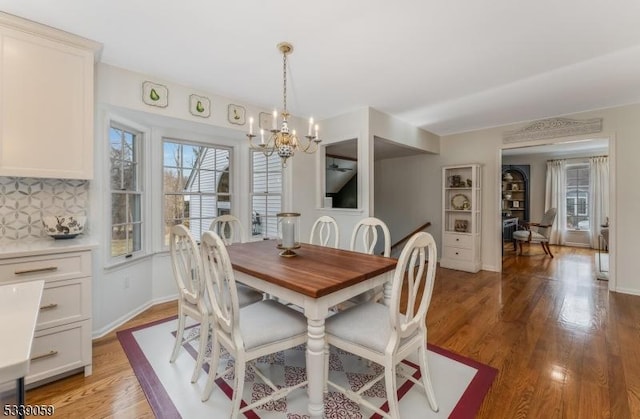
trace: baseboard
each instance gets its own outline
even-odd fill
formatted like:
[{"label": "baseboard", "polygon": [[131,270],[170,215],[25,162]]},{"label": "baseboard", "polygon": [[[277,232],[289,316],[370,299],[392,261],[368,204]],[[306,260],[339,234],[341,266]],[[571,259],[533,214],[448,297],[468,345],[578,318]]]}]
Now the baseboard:
[{"label": "baseboard", "polygon": [[620,287],[617,287],[615,291],[616,292],[624,294],[634,295],[636,296],[640,296],[640,290],[636,289],[632,289]]},{"label": "baseboard", "polygon": [[483,264],[481,267],[481,270],[495,272],[500,272],[500,269],[496,268],[496,266],[494,265],[487,265]]},{"label": "baseboard", "polygon": [[97,339],[102,337],[106,335],[149,308],[155,305],[171,301],[177,300],[178,296],[176,293],[175,295],[162,297],[153,299],[137,308],[122,316],[100,329],[92,332],[92,339]]},{"label": "baseboard", "polygon": [[591,245],[589,244],[579,243],[569,242],[565,242],[562,246],[572,247],[587,248],[591,248]]}]

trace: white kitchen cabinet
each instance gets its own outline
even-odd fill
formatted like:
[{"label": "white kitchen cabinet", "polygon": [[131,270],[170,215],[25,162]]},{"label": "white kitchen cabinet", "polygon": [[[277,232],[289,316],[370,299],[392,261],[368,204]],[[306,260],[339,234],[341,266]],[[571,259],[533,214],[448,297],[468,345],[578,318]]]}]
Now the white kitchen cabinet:
[{"label": "white kitchen cabinet", "polygon": [[17,245],[14,254],[0,254],[0,285],[39,280],[45,280],[31,354],[31,365],[24,383],[31,384],[50,379],[59,375],[83,370],[86,377],[92,373],[91,311],[91,245],[85,245],[79,240],[76,244],[68,243],[69,247],[65,247],[62,243],[55,243],[56,247],[46,241],[40,250],[36,244],[22,249]]},{"label": "white kitchen cabinet", "polygon": [[91,179],[93,174],[94,61],[101,44],[42,25],[0,12],[0,176],[77,179]]},{"label": "white kitchen cabinet", "polygon": [[477,164],[445,166],[442,172],[442,196],[443,200],[442,215],[442,255],[440,261],[440,266],[447,268],[473,272],[478,272],[481,267],[481,190],[482,183],[481,174],[481,166]]}]

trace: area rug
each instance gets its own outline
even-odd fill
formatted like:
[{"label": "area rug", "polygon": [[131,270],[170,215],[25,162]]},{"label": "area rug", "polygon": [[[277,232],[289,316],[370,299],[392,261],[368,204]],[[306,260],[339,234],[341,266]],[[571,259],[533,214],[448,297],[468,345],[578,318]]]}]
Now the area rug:
[{"label": "area rug", "polygon": [[[198,381],[192,384],[190,379],[195,363],[197,339],[185,344],[174,364],[169,359],[175,339],[177,320],[173,317],[118,332],[117,335],[156,417],[161,418],[221,418],[230,416],[233,381],[233,372],[217,379],[213,393],[207,402],[201,402],[201,394],[205,386],[208,368],[206,364]],[[398,395],[401,418],[470,418],[475,416],[497,373],[496,369],[432,345],[428,345],[428,360],[436,396],[440,409],[437,413],[432,411],[423,390],[406,379],[398,379]],[[304,345],[278,354],[271,358],[258,360],[256,367],[268,375],[276,384],[291,385],[306,379]],[[352,355],[332,348],[330,356],[330,379],[353,389],[359,388],[368,378],[376,375],[381,367]],[[294,391],[282,399],[245,412],[244,417],[258,419],[303,419],[309,417],[306,411],[307,401],[306,386]],[[379,418],[380,416],[354,403],[337,392],[330,391],[325,397],[325,418]],[[271,390],[247,368],[243,398],[243,404],[259,399]],[[388,411],[383,380],[364,393],[372,403]],[[402,372],[419,379],[420,372],[415,358],[411,357],[401,363]],[[223,371],[234,363],[228,354],[222,354],[218,371]],[[188,330],[191,335],[198,334],[199,324],[190,324]]]}]

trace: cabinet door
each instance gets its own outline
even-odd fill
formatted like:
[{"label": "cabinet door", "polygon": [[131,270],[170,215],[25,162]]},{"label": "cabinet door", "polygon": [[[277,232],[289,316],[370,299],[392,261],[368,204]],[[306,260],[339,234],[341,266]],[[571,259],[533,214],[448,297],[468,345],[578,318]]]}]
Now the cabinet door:
[{"label": "cabinet door", "polygon": [[11,29],[3,28],[1,32],[0,105],[0,175],[53,178],[68,178],[91,179],[93,170],[92,153],[93,129],[93,52]]}]

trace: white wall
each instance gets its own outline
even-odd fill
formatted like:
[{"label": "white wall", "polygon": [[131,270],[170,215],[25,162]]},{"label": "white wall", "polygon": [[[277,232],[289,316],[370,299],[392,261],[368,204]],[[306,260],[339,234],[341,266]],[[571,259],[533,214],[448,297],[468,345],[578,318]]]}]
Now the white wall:
[{"label": "white wall", "polygon": [[425,230],[436,237],[440,237],[440,231],[436,231],[435,223],[439,226],[440,210],[429,212],[429,201],[434,198],[425,192],[425,184],[429,182],[439,182],[439,176],[434,179],[427,178],[429,161],[426,155],[419,154],[414,156],[375,161],[375,183],[374,187],[375,199],[375,216],[383,220],[390,229],[392,243],[395,243],[424,223],[431,222],[432,226]]}]

